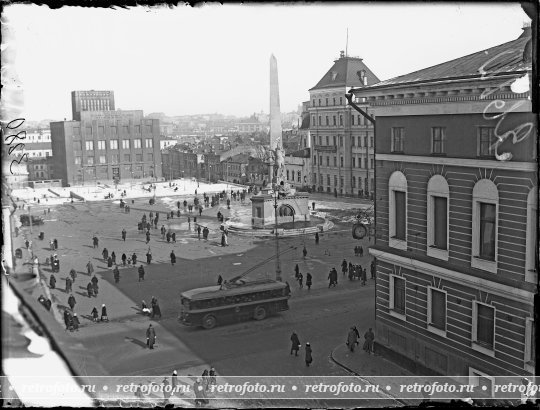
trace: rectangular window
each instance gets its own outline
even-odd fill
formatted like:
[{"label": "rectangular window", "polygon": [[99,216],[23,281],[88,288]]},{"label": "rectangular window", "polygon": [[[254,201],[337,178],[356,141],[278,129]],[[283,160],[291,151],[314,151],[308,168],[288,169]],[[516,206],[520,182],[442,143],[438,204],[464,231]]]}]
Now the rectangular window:
[{"label": "rectangular window", "polygon": [[313,115],[312,118],[312,124],[315,125],[316,125],[316,116]]},{"label": "rectangular window", "polygon": [[334,96],[333,100],[333,104],[335,107],[336,103],[336,100]]},{"label": "rectangular window", "polygon": [[342,188],[344,185],[344,178],[342,175],[340,178],[340,187]]},{"label": "rectangular window", "polygon": [[142,144],[141,145],[142,141],[141,139],[135,139],[133,140],[134,144],[133,143],[134,147],[135,148],[141,148]]},{"label": "rectangular window", "polygon": [[94,157],[92,156],[88,156],[87,159],[87,165],[94,165]]},{"label": "rectangular window", "polygon": [[98,140],[98,150],[105,150],[106,148],[106,141],[104,140]]},{"label": "rectangular window", "polygon": [[370,158],[370,163],[371,169],[372,169],[376,168],[374,166],[374,158]]},{"label": "rectangular window", "polygon": [[432,127],[432,154],[442,154],[446,153],[446,143],[445,128],[441,127]]},{"label": "rectangular window", "polygon": [[141,133],[140,126],[141,125],[135,125],[135,132],[136,134],[140,134]]},{"label": "rectangular window", "polygon": [[150,125],[146,125],[145,127],[145,131],[147,134],[151,134],[152,132],[152,126]]},{"label": "rectangular window", "polygon": [[337,141],[336,136],[333,136],[333,146],[337,146]]},{"label": "rectangular window", "polygon": [[357,137],[353,136],[351,138],[351,145],[353,148],[356,144],[356,138]]},{"label": "rectangular window", "polygon": [[153,140],[149,138],[148,138],[146,139],[145,140],[145,147],[148,148],[153,148]]},{"label": "rectangular window", "polygon": [[320,136],[318,137],[319,141],[319,145],[322,145],[322,136]]},{"label": "rectangular window", "polygon": [[340,97],[339,100],[339,104],[342,105],[343,105],[343,97]]},{"label": "rectangular window", "polygon": [[337,167],[337,157],[335,156],[334,155],[333,160],[334,167]]},{"label": "rectangular window", "polygon": [[367,134],[364,138],[363,144],[365,148],[366,147],[367,149],[368,145],[368,139]]},{"label": "rectangular window", "polygon": [[352,183],[352,188],[356,188],[356,178],[357,177],[353,176],[351,181]]},{"label": "rectangular window", "polygon": [[391,275],[390,288],[390,310],[400,315],[405,315],[405,279],[397,276]]},{"label": "rectangular window", "polygon": [[330,158],[328,155],[326,158],[326,166],[330,166]]},{"label": "rectangular window", "polygon": [[137,162],[142,162],[143,158],[142,154],[140,153],[136,154],[136,158],[135,156]]},{"label": "rectangular window", "polygon": [[112,154],[111,157],[111,163],[114,164],[118,164],[119,162],[119,155],[117,154]]},{"label": "rectangular window", "polygon": [[317,158],[315,155],[313,158],[313,164],[316,165],[317,165]]},{"label": "rectangular window", "polygon": [[356,158],[354,157],[352,157],[352,166],[353,168],[356,167]]},{"label": "rectangular window", "polygon": [[441,331],[446,332],[446,292],[436,289],[428,287],[428,329],[431,327],[437,330]]},{"label": "rectangular window", "polygon": [[130,149],[130,140],[128,139],[123,139],[122,142],[122,149]]},{"label": "rectangular window", "polygon": [[85,147],[87,151],[93,151],[94,149],[94,142],[92,141],[85,141]]},{"label": "rectangular window", "polygon": [[118,148],[118,140],[116,139],[111,139],[110,142],[110,149],[113,150],[117,150]]},{"label": "rectangular window", "polygon": [[322,167],[323,163],[323,158],[321,154],[319,157],[319,165],[321,165]]},{"label": "rectangular window", "polygon": [[73,144],[73,149],[76,151],[82,151],[82,142],[80,141],[74,141]]},{"label": "rectangular window", "polygon": [[406,227],[406,214],[405,192],[399,191],[393,191],[394,195],[395,224],[395,234],[393,237],[397,239],[404,240],[406,239],[405,235]]},{"label": "rectangular window", "polygon": [[354,122],[354,116],[355,115],[351,114],[351,125],[355,125]]},{"label": "rectangular window", "polygon": [[337,177],[338,176],[334,175],[334,187],[337,187],[338,179],[337,181]]},{"label": "rectangular window", "polygon": [[99,163],[101,164],[105,164],[106,162],[106,156],[99,156]]},{"label": "rectangular window", "polygon": [[394,152],[403,152],[404,127],[394,127],[392,128],[391,129],[391,151]]},{"label": "rectangular window", "polygon": [[344,158],[342,157],[340,157],[340,166],[343,167],[344,165]]},{"label": "rectangular window", "polygon": [[360,125],[364,125],[364,117],[362,115],[358,115],[357,118],[357,124]]},{"label": "rectangular window", "polygon": [[122,131],[124,135],[129,133],[129,127],[127,125],[123,125],[122,127]]},{"label": "rectangular window", "polygon": [[337,124],[337,119],[335,115],[333,117],[333,125],[336,126]]},{"label": "rectangular window", "polygon": [[98,134],[99,136],[103,136],[105,135],[104,126],[98,126]]},{"label": "rectangular window", "polygon": [[79,156],[75,156],[75,163],[76,165],[80,165],[82,161],[81,160],[83,159]]},{"label": "rectangular window", "polygon": [[374,138],[372,135],[370,138],[370,146],[373,147],[374,147]]},{"label": "rectangular window", "polygon": [[327,174],[327,184],[329,187],[331,183],[330,180],[330,176],[331,175]]},{"label": "rectangular window", "polygon": [[495,312],[495,308],[491,306],[477,302],[473,302],[473,342],[477,344],[484,349],[493,350],[494,346],[494,334]]},{"label": "rectangular window", "polygon": [[339,125],[342,126],[343,126],[343,117],[341,114],[339,117]]},{"label": "rectangular window", "polygon": [[434,228],[433,246],[440,249],[447,250],[447,216],[448,218],[447,209],[447,198],[434,196],[433,198],[434,212],[433,214]]},{"label": "rectangular window", "polygon": [[289,180],[290,179],[289,176],[289,170],[286,170],[286,179]]},{"label": "rectangular window", "polygon": [[297,171],[297,182],[301,182],[301,171]]},{"label": "rectangular window", "polygon": [[131,155],[129,154],[124,154],[124,162],[131,162]]},{"label": "rectangular window", "polygon": [[329,143],[329,136],[326,136],[325,138],[326,142],[326,146],[327,146],[331,145]]},{"label": "rectangular window", "polygon": [[490,148],[495,140],[494,135],[494,127],[479,127],[478,130],[478,145],[477,143],[478,156],[483,157],[490,157],[494,155],[494,151]]},{"label": "rectangular window", "polygon": [[339,138],[340,146],[343,147],[343,136],[339,136]]},{"label": "rectangular window", "polygon": [[329,104],[328,105],[329,99],[327,98],[325,99],[326,105],[327,107]]},{"label": "rectangular window", "polygon": [[325,118],[326,126],[329,126],[329,118],[327,115]]},{"label": "rectangular window", "polygon": [[484,203],[480,203],[480,227],[479,238],[480,236],[479,256],[484,259],[495,261],[495,243],[496,211],[496,205]]},{"label": "rectangular window", "polygon": [[322,116],[319,115],[318,120],[318,125],[321,126],[322,126]]}]

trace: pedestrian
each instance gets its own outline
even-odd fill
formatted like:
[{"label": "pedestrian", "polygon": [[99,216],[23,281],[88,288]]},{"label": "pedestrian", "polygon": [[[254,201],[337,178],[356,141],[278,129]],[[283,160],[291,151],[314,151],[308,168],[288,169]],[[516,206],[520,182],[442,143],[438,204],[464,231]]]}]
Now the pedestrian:
[{"label": "pedestrian", "polygon": [[[26,239],[25,242],[26,249],[28,250],[30,246],[30,243],[28,239]],[[54,243],[53,241],[53,245],[54,247]]]},{"label": "pedestrian", "polygon": [[306,285],[308,289],[308,291],[309,291],[312,285],[312,275],[308,272],[306,275]]},{"label": "pedestrian", "polygon": [[142,300],[141,305],[141,309],[142,313],[146,315],[150,315],[151,312],[146,303],[144,300]]},{"label": "pedestrian", "polygon": [[151,303],[152,309],[151,318],[154,318],[155,316],[159,316],[160,319],[161,317],[161,312],[157,299],[158,298],[152,297]]},{"label": "pedestrian", "polygon": [[107,267],[110,268],[113,266],[113,260],[111,256],[109,256],[107,262]]},{"label": "pedestrian", "polygon": [[141,280],[144,281],[145,271],[143,265],[141,264],[138,269],[139,281],[140,282]]},{"label": "pedestrian", "polygon": [[355,246],[354,248],[354,252],[355,256],[358,256],[359,251],[358,250],[358,246]]},{"label": "pedestrian", "polygon": [[171,235],[170,231],[167,231],[166,236],[167,243],[170,243]]},{"label": "pedestrian", "polygon": [[315,242],[318,246],[319,242],[319,238],[320,239],[319,237],[319,233],[317,231],[315,234]]},{"label": "pedestrian", "polygon": [[68,299],[68,304],[70,307],[73,312],[74,307],[76,303],[76,301],[72,293]]},{"label": "pedestrian", "polygon": [[151,251],[149,248],[146,255],[147,259],[147,264],[150,264],[152,259],[152,256]]},{"label": "pedestrian", "polygon": [[49,285],[51,289],[55,289],[56,282],[56,278],[55,278],[54,274],[51,274],[50,276]]},{"label": "pedestrian", "polygon": [[223,281],[223,279],[221,275],[218,275],[217,285],[220,286],[222,285]]},{"label": "pedestrian", "polygon": [[199,377],[193,385],[193,389],[195,396],[195,406],[197,407],[206,405],[209,401],[206,397],[206,395],[204,387],[202,383],[202,379]]},{"label": "pedestrian", "polygon": [[342,269],[342,273],[344,277],[345,276],[348,270],[348,265],[346,260],[344,258],[341,265]]},{"label": "pedestrian", "polygon": [[70,271],[70,275],[72,279],[73,283],[74,283],[77,276],[77,274],[75,270],[75,269],[72,268]]},{"label": "pedestrian", "polygon": [[299,339],[295,331],[293,331],[290,338],[291,342],[291,346],[290,355],[292,355],[294,350],[295,353],[295,356],[298,356],[298,353],[299,349],[301,346]]},{"label": "pedestrian", "polygon": [[299,288],[302,289],[303,287],[303,277],[302,273],[299,272],[298,275]]},{"label": "pedestrian", "polygon": [[122,233],[121,233],[123,241],[127,240],[126,239],[127,233],[125,229],[125,227],[122,231]]},{"label": "pedestrian", "polygon": [[174,254],[174,250],[172,250],[170,256],[172,267],[176,262],[176,255]]},{"label": "pedestrian", "polygon": [[147,345],[150,349],[154,349],[154,345],[156,341],[156,335],[155,330],[152,326],[152,324],[150,324],[146,332],[147,344]]},{"label": "pedestrian", "polygon": [[209,371],[209,384],[212,385],[216,385],[217,381],[216,378],[217,374],[214,367],[211,367]]},{"label": "pedestrian", "polygon": [[114,250],[111,254],[111,256],[113,264],[116,264],[116,256]]},{"label": "pedestrian", "polygon": [[[148,230],[146,233],[146,244],[148,244],[150,240],[150,233]],[[169,238],[170,240],[170,237]]]},{"label": "pedestrian", "polygon": [[93,264],[92,264],[90,260],[89,261],[86,266],[88,275],[91,276],[93,274],[94,270]]},{"label": "pedestrian", "polygon": [[367,274],[366,269],[359,268],[361,269],[361,274],[362,286],[365,286],[366,284],[367,278]]},{"label": "pedestrian", "polygon": [[51,239],[49,243],[49,248],[51,251],[54,250],[54,241]]},{"label": "pedestrian", "polygon": [[306,259],[307,254],[307,250],[305,246],[304,247],[302,252],[303,254],[303,259]]},{"label": "pedestrian", "polygon": [[66,279],[66,283],[65,290],[66,294],[68,294],[72,292],[72,283],[73,283],[70,277],[67,277]]},{"label": "pedestrian", "polygon": [[115,283],[119,283],[120,275],[120,273],[117,265],[115,265],[115,267],[113,271],[113,275],[115,280]]},{"label": "pedestrian", "polygon": [[96,276],[93,276],[91,280],[93,288],[93,294],[96,298],[98,294],[98,280]]},{"label": "pedestrian", "polygon": [[99,242],[98,238],[95,235],[93,238],[93,246],[94,250],[96,248],[98,248]]},{"label": "pedestrian", "polygon": [[203,208],[201,207],[199,207],[199,216],[202,216]]},{"label": "pedestrian", "polygon": [[65,308],[64,312],[64,316],[63,317],[66,328],[66,330],[69,330],[71,326],[71,315],[67,308],[66,310]]},{"label": "pedestrian", "polygon": [[198,239],[200,242],[201,236],[201,229],[200,225],[197,225],[197,231]]},{"label": "pedestrian", "polygon": [[136,265],[137,261],[137,256],[134,252],[132,256],[132,261],[133,265]]},{"label": "pedestrian", "polygon": [[312,202],[312,210],[315,211],[315,202]]},{"label": "pedestrian", "polygon": [[101,319],[101,321],[109,321],[107,311],[105,304],[102,304]]},{"label": "pedestrian", "polygon": [[203,232],[203,237],[206,242],[208,239],[209,230],[208,227],[204,227]]},{"label": "pedestrian", "polygon": [[299,272],[299,266],[300,265],[296,264],[295,269],[295,279],[298,279],[299,274],[300,270]]},{"label": "pedestrian", "polygon": [[126,266],[127,257],[125,253],[123,253],[122,256],[122,265]]},{"label": "pedestrian", "polygon": [[74,313],[72,317],[72,326],[73,330],[77,331],[79,330],[80,322],[78,318],[77,313]]},{"label": "pedestrian", "polygon": [[94,322],[97,322],[98,320],[98,311],[96,307],[94,306],[91,312],[91,315]]},{"label": "pedestrian", "polygon": [[226,233],[222,232],[221,242],[221,246],[223,247],[226,246],[225,243],[225,234]]},{"label": "pedestrian", "polygon": [[55,237],[54,241],[54,245],[56,251],[58,248],[58,241]]},{"label": "pedestrian", "polygon": [[187,204],[187,200],[184,200],[183,203],[184,210],[186,210]]},{"label": "pedestrian", "polygon": [[364,254],[363,247],[361,246],[359,246],[359,256],[362,257],[363,257],[363,252]]},{"label": "pedestrian", "polygon": [[354,352],[354,350],[356,346],[358,343],[357,338],[358,340],[357,331],[356,333],[352,326],[348,333],[347,341],[346,344],[351,352]]},{"label": "pedestrian", "polygon": [[311,346],[309,342],[306,343],[305,352],[305,358],[306,366],[309,367],[313,360],[312,357],[312,350]]},{"label": "pedestrian", "polygon": [[171,235],[172,242],[175,243],[176,243],[176,234],[174,231]]},{"label": "pedestrian", "polygon": [[373,259],[370,266],[371,279],[375,279],[375,270],[376,272],[375,262]]},{"label": "pedestrian", "polygon": [[103,257],[105,261],[107,261],[109,256],[109,254],[107,248],[104,248],[102,252]]},{"label": "pedestrian", "polygon": [[89,298],[91,298],[93,295],[93,286],[92,282],[89,282],[87,285],[87,293]]},{"label": "pedestrian", "polygon": [[368,328],[370,329],[366,332],[364,336],[365,340],[364,344],[363,349],[370,354],[374,353],[374,340],[375,336],[372,330],[372,328]]}]

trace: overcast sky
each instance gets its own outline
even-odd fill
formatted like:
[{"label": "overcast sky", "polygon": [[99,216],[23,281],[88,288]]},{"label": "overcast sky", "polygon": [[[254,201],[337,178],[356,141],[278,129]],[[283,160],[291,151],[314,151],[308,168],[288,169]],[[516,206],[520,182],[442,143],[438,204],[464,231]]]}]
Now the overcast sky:
[{"label": "overcast sky", "polygon": [[45,6],[25,5],[6,5],[2,18],[2,50],[8,52],[8,61],[3,61],[2,82],[10,87],[22,87],[24,94],[21,114],[30,120],[71,118],[70,90],[114,90],[117,109],[143,109],[145,113],[162,112],[171,115],[217,113],[247,116],[255,112],[269,111],[269,60],[272,53],[277,57],[282,112],[292,111],[309,98],[309,91],[330,68],[341,50],[345,49],[347,27],[349,32],[348,55],[360,57],[382,81],[512,40],[521,35],[523,23],[530,21],[518,3],[496,3],[479,4],[382,4],[354,3],[315,5],[215,5],[196,7],[182,6],[175,8],[92,9],[69,7],[53,10]]}]

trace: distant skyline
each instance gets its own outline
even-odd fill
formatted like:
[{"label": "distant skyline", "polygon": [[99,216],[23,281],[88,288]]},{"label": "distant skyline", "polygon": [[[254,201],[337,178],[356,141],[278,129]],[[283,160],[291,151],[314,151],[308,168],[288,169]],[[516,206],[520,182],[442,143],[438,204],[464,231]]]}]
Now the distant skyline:
[{"label": "distant skyline", "polygon": [[269,113],[269,64],[271,53],[277,57],[282,112],[296,111],[298,105],[309,99],[309,89],[319,81],[346,47],[346,33],[348,28],[348,55],[361,57],[366,65],[382,80],[431,66],[515,39],[521,34],[523,25],[530,21],[518,3],[423,3],[413,4],[360,2],[317,5],[262,5],[214,4],[197,7],[140,7],[125,9],[103,9],[68,7],[52,10],[45,6],[17,4],[5,6],[2,18],[2,51],[3,63],[2,82],[9,97],[9,90],[22,91],[22,101],[12,96],[2,101],[4,117],[22,116],[30,120],[71,118],[70,92],[76,90],[114,90],[117,109],[142,109],[145,113],[162,112],[168,116],[216,113],[241,117],[262,111]]}]

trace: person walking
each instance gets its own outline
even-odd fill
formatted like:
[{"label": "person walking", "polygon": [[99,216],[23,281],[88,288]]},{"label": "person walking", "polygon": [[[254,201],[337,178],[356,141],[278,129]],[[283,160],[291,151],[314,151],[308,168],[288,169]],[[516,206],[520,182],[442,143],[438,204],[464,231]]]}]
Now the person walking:
[{"label": "person walking", "polygon": [[50,289],[55,289],[56,282],[56,278],[55,278],[54,274],[51,274],[50,276],[49,285]]},{"label": "person walking", "polygon": [[107,308],[106,308],[105,304],[102,304],[101,319],[101,321],[109,321],[107,312]]},{"label": "person walking", "polygon": [[72,283],[73,283],[70,277],[67,277],[66,280],[65,290],[66,294],[68,294],[72,292]]},{"label": "person walking", "polygon": [[295,353],[295,356],[298,356],[298,353],[299,349],[301,346],[298,336],[295,331],[293,331],[290,338],[291,342],[291,346],[290,355],[292,355],[294,350]]},{"label": "person walking", "polygon": [[86,287],[88,296],[90,299],[93,295],[93,286],[92,282],[88,282],[87,287]]},{"label": "person walking", "polygon": [[147,264],[150,264],[152,260],[152,256],[151,251],[149,248],[146,255],[147,259]]},{"label": "person walking", "polygon": [[126,239],[127,233],[125,229],[126,228],[122,229],[122,233],[121,233],[123,241],[127,240]]},{"label": "person walking", "polygon": [[121,257],[123,266],[126,266],[127,258],[126,254],[124,252]]},{"label": "person walking", "polygon": [[176,233],[174,232],[172,232],[171,237],[173,243],[176,243]]},{"label": "person walking", "polygon": [[338,283],[338,275],[337,271],[334,266],[331,271],[332,275],[333,282],[334,288]]},{"label": "person walking", "polygon": [[342,269],[342,273],[344,277],[345,276],[348,270],[348,265],[346,260],[344,258],[341,265]]},{"label": "person walking", "polygon": [[138,269],[138,274],[139,282],[142,281],[144,281],[145,271],[143,265],[141,264]]},{"label": "person walking", "polygon": [[367,281],[367,273],[366,269],[359,268],[361,269],[361,274],[362,286],[365,286]]},{"label": "person walking", "polygon": [[65,308],[63,317],[66,328],[66,330],[69,330],[71,326],[71,315],[67,308],[66,310]]},{"label": "person walking", "polygon": [[172,250],[170,256],[172,267],[176,262],[176,255],[174,254],[174,250]]},{"label": "person walking", "polygon": [[350,351],[353,353],[355,348],[358,343],[358,338],[357,331],[356,333],[352,326],[348,333],[347,341],[346,343]]},{"label": "person walking", "polygon": [[115,267],[113,271],[113,275],[114,277],[115,283],[119,283],[120,275],[120,273],[117,265],[115,265]]},{"label": "person walking", "polygon": [[161,312],[157,299],[154,297],[153,296],[151,301],[152,311],[151,318],[154,318],[155,316],[159,316],[160,319],[161,317]]},{"label": "person walking", "polygon": [[166,239],[167,243],[170,243],[171,235],[170,231],[167,231],[166,235]]},{"label": "person walking", "polygon": [[307,250],[305,246],[304,247],[302,252],[303,254],[303,259],[306,259],[307,254]]},{"label": "person walking", "polygon": [[92,264],[90,260],[89,260],[86,266],[88,275],[91,276],[93,274],[94,270],[93,264]]},{"label": "person walking", "polygon": [[111,253],[112,263],[115,264],[116,264],[116,255],[114,251]]},{"label": "person walking", "polygon": [[148,230],[146,233],[146,243],[147,245],[150,241],[150,233]]},{"label": "person walking", "polygon": [[72,279],[73,283],[74,283],[77,276],[77,274],[75,270],[75,269],[72,268],[70,271],[70,275]]},{"label": "person walking", "polygon": [[363,248],[361,245],[359,248],[359,256],[362,257],[363,257],[363,252],[364,254]]},{"label": "person walking", "polygon": [[300,265],[296,264],[295,269],[295,279],[298,279],[299,274],[300,270],[299,272],[299,266]]},{"label": "person walking", "polygon": [[137,257],[136,253],[133,253],[132,258],[131,256],[132,262],[132,264],[135,265],[137,264]]},{"label": "person walking", "polygon": [[76,303],[76,301],[72,293],[68,299],[68,304],[73,312],[74,308],[74,307]]},{"label": "person walking", "polygon": [[107,261],[109,257],[109,253],[107,249],[108,248],[104,248],[102,252],[102,255],[105,261]]},{"label": "person walking", "polygon": [[107,267],[110,268],[113,266],[113,260],[111,256],[109,256],[107,260]]},{"label": "person walking", "polygon": [[374,353],[374,342],[375,336],[372,330],[372,328],[368,328],[370,329],[364,335],[365,340],[363,348],[363,350],[370,354]]},{"label": "person walking", "polygon": [[372,260],[370,266],[370,270],[371,278],[369,279],[375,279],[375,270],[376,272],[375,262],[376,261]]},{"label": "person walking", "polygon": [[204,227],[203,232],[203,238],[206,242],[208,239],[209,230],[208,227]]},{"label": "person walking", "polygon": [[96,276],[93,276],[91,280],[92,285],[93,289],[93,294],[96,298],[98,294],[98,280]]},{"label": "person walking", "polygon": [[299,272],[298,275],[299,288],[302,289],[303,287],[303,276],[301,272]]},{"label": "person walking", "polygon": [[312,357],[312,350],[311,346],[309,342],[306,343],[305,352],[305,362],[307,367],[309,367],[311,364],[313,360]]},{"label": "person walking", "polygon": [[225,234],[226,233],[222,232],[221,242],[221,246],[224,247],[225,245]]},{"label": "person walking", "polygon": [[94,250],[96,248],[98,248],[99,242],[98,238],[95,235],[93,238],[93,246]]},{"label": "person walking", "polygon": [[59,249],[58,248],[58,241],[55,237],[54,241],[53,239],[55,250]]},{"label": "person walking", "polygon": [[312,285],[312,275],[308,272],[306,275],[306,285],[308,289],[308,291],[309,291]]},{"label": "person walking", "polygon": [[197,225],[197,231],[198,239],[200,242],[201,236],[201,229],[200,225]]},{"label": "person walking", "polygon": [[202,378],[198,377],[192,387],[195,395],[195,406],[197,407],[206,405],[209,401],[206,397],[206,394],[205,389],[203,385]]},{"label": "person walking", "polygon": [[315,242],[318,246],[319,242],[320,238],[319,239],[319,234],[317,231],[315,234]]},{"label": "person walking", "polygon": [[223,282],[223,279],[221,275],[218,276],[217,285],[220,286],[221,286]]},{"label": "person walking", "polygon": [[150,324],[146,332],[147,344],[147,345],[150,349],[154,349],[154,345],[156,341],[156,334],[155,330],[152,326],[152,324]]},{"label": "person walking", "polygon": [[99,317],[97,308],[94,306],[91,312],[91,315],[93,322],[98,322],[98,317]]}]

